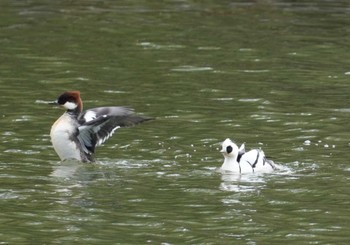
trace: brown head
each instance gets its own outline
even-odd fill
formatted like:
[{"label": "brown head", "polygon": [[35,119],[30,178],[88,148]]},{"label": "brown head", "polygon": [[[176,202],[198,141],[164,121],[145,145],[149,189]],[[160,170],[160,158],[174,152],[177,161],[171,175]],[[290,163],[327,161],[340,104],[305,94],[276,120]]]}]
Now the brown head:
[{"label": "brown head", "polygon": [[63,107],[69,111],[72,111],[80,113],[82,111],[83,107],[82,101],[80,95],[80,91],[66,91],[59,96],[56,102],[56,104],[57,104]]}]

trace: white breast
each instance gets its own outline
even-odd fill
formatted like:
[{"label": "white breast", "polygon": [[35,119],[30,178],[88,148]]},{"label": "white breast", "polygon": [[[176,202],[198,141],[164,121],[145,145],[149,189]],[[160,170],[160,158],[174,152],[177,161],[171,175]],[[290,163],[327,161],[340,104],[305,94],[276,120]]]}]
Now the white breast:
[{"label": "white breast", "polygon": [[239,164],[234,158],[230,158],[226,157],[225,158],[224,162],[220,169],[223,171],[228,171],[232,172],[239,173],[241,172]]},{"label": "white breast", "polygon": [[50,134],[52,143],[55,150],[61,160],[72,159],[76,159],[81,161],[80,151],[75,142],[71,138],[74,134],[76,130],[76,125],[73,119],[65,112],[52,126]]}]

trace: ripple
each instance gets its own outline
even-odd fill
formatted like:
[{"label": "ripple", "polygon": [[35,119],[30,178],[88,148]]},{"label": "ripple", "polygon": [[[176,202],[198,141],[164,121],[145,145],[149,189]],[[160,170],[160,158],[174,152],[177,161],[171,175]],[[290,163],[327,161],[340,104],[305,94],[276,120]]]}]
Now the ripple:
[{"label": "ripple", "polygon": [[211,67],[204,67],[188,66],[179,66],[179,67],[171,69],[172,71],[181,72],[192,72],[207,71],[211,71],[214,69]]},{"label": "ripple", "polygon": [[105,93],[122,94],[128,93],[129,92],[117,90],[104,90]]},{"label": "ripple", "polygon": [[29,150],[15,149],[10,149],[3,151],[6,153],[13,153],[18,154],[31,155],[40,154],[40,151]]},{"label": "ripple", "polygon": [[223,97],[221,98],[212,98],[212,100],[221,101],[231,101],[235,99],[231,97]]},{"label": "ripple", "polygon": [[341,108],[339,109],[335,109],[332,111],[345,113],[350,113],[350,108]]},{"label": "ripple", "polygon": [[266,73],[271,71],[269,70],[240,70],[241,72],[248,73]]},{"label": "ripple", "polygon": [[145,49],[164,49],[168,50],[184,48],[185,47],[184,45],[170,44],[168,45],[158,44],[150,42],[139,42],[141,43],[137,43],[137,45],[143,47]]},{"label": "ripple", "polygon": [[32,117],[28,115],[24,115],[19,118],[11,120],[13,121],[16,122],[25,122],[30,121]]},{"label": "ripple", "polygon": [[220,50],[221,48],[222,47],[218,47],[212,46],[214,47],[207,46],[209,47],[199,47],[196,49],[201,50]]},{"label": "ripple", "polygon": [[0,200],[4,200],[15,199],[19,199],[21,198],[20,195],[16,194],[12,192],[3,192],[5,193],[0,193]]}]

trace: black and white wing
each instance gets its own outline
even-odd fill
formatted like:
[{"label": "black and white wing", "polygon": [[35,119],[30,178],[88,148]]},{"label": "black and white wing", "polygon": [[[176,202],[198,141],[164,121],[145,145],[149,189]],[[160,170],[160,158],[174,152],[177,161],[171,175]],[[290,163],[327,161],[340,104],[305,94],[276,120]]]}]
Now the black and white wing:
[{"label": "black and white wing", "polygon": [[272,161],[267,159],[263,151],[259,149],[253,149],[249,151],[242,155],[240,163],[242,168],[242,166],[244,166],[249,170],[255,172],[269,172],[275,169]]},{"label": "black and white wing", "polygon": [[108,138],[112,136],[115,131],[119,128],[124,127],[130,127],[148,120],[151,120],[152,118],[140,116],[135,115],[133,109],[128,107],[101,107],[87,110],[82,113],[78,119],[81,126],[78,127],[79,132],[78,137],[79,141],[80,141],[84,151],[89,154],[94,153],[95,147],[105,142]]},{"label": "black and white wing", "polygon": [[240,162],[241,157],[246,153],[245,148],[245,143],[243,143],[240,147],[238,151],[237,162]]}]

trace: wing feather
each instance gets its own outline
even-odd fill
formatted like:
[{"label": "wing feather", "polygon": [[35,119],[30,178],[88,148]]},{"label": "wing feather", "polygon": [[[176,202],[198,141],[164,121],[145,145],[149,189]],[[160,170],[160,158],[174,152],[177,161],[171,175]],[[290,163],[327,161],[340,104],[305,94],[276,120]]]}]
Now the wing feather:
[{"label": "wing feather", "polygon": [[95,147],[101,145],[113,135],[116,130],[122,127],[128,127],[133,126],[144,121],[151,120],[152,118],[140,116],[135,115],[132,108],[126,107],[101,107],[88,110],[82,113],[82,114],[78,119],[81,126],[78,127],[79,131],[78,138],[81,143],[82,143],[84,151],[89,154],[94,153]]}]

